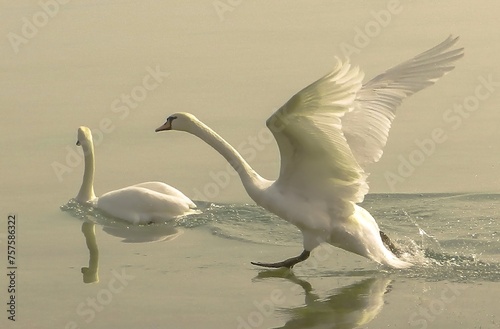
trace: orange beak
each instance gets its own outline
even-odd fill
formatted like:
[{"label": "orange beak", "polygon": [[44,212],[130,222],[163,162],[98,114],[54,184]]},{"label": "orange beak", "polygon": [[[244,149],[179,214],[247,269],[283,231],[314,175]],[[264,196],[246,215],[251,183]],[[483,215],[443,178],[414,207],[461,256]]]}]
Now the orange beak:
[{"label": "orange beak", "polygon": [[166,123],[156,129],[155,128],[155,132],[158,132],[167,130],[171,130],[171,123],[172,122],[168,121]]}]

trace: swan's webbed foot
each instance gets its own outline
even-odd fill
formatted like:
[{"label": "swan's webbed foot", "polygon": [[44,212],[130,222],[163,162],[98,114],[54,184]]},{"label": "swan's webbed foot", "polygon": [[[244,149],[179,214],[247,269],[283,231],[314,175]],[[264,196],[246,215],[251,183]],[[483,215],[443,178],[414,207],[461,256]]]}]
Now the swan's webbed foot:
[{"label": "swan's webbed foot", "polygon": [[384,232],[380,231],[380,235],[382,240],[384,244],[395,256],[400,257],[402,254],[401,250],[395,246],[389,238]]},{"label": "swan's webbed foot", "polygon": [[299,256],[293,257],[280,262],[273,263],[251,262],[251,264],[258,266],[266,267],[271,268],[291,268],[298,263],[303,261],[307,259],[310,255],[310,251],[304,250]]}]

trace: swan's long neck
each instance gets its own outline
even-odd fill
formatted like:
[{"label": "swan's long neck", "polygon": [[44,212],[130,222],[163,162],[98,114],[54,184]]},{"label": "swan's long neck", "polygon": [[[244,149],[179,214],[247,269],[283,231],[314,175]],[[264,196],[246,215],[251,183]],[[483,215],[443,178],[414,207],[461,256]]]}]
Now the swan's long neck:
[{"label": "swan's long neck", "polygon": [[193,134],[203,140],[221,154],[237,172],[247,192],[252,199],[258,203],[263,189],[272,183],[268,181],[255,172],[234,147],[233,147],[214,131],[199,120],[193,120],[193,127],[187,131]]},{"label": "swan's long neck", "polygon": [[83,180],[80,190],[76,198],[77,201],[84,203],[92,200],[96,198],[93,187],[95,166],[94,152],[94,148],[92,142],[82,145],[83,150],[84,154],[84,160],[85,166]]}]

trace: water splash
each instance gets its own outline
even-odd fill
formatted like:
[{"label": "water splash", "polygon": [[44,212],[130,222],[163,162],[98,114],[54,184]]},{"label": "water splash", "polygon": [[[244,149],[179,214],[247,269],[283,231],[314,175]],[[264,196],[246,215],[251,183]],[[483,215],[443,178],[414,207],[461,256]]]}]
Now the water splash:
[{"label": "water splash", "polygon": [[[497,211],[500,207],[500,196],[463,195],[455,197],[438,195],[368,195],[363,206],[371,212],[384,230],[403,252],[403,259],[416,265],[406,270],[394,270],[374,267],[375,271],[387,271],[398,276],[424,279],[430,281],[446,280],[459,282],[468,281],[500,281],[500,229]],[[196,202],[202,213],[185,216],[170,224],[177,229],[190,229],[205,230],[216,236],[241,242],[300,247],[302,243],[302,236],[296,227],[255,205],[245,204],[218,204],[206,202]],[[91,219],[106,227],[128,227],[121,221],[106,217],[96,209],[80,205],[74,199],[60,208],[78,219]],[[363,269],[353,269],[348,266],[344,270],[352,276],[353,271],[362,273]],[[154,230],[160,230],[169,224],[155,224]],[[321,275],[316,269],[311,275]],[[342,275],[342,270],[334,275]]]}]

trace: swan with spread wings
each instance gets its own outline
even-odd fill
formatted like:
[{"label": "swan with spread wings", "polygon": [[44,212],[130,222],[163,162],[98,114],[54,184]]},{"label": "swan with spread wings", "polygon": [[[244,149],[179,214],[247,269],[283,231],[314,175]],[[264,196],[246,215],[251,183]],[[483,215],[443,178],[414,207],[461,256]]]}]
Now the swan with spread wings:
[{"label": "swan with spread wings", "polygon": [[298,227],[303,235],[303,252],[298,256],[274,263],[251,262],[255,265],[274,268],[291,267],[308,258],[312,250],[324,242],[370,259],[380,264],[396,268],[405,268],[412,265],[398,257],[399,252],[387,235],[381,232],[375,220],[368,211],[358,205],[368,192],[366,166],[379,160],[382,154],[396,110],[405,98],[432,84],[452,69],[455,61],[463,56],[463,48],[452,48],[459,39],[451,36],[443,42],[423,53],[394,67],[363,84],[363,74],[359,69],[339,60],[331,72],[297,93],[265,122],[275,138],[281,155],[280,173],[277,180],[273,181],[265,179],[255,172],[236,150],[220,136],[190,113],[173,113],[156,131],[174,130],[185,131],[198,136],[220,153],[238,173],[249,196],[259,205]]}]

